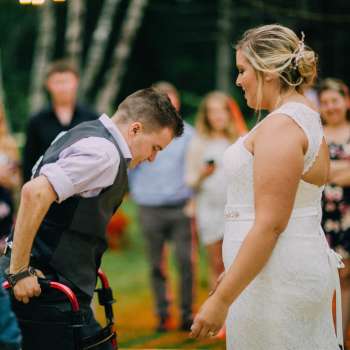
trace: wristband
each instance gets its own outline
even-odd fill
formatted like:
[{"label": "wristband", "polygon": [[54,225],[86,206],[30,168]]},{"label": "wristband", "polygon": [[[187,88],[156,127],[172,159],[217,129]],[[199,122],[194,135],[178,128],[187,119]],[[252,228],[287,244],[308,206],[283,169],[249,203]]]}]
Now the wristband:
[{"label": "wristband", "polygon": [[35,276],[37,275],[35,269],[32,267],[28,267],[28,269],[14,274],[8,274],[6,277],[7,280],[12,288],[21,280],[27,277],[31,276]]}]

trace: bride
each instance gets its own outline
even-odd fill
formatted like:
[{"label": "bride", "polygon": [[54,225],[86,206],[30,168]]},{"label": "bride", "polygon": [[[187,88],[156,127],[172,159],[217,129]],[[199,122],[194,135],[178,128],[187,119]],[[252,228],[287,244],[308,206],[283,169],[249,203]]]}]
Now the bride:
[{"label": "bride", "polygon": [[[195,319],[191,329],[191,337],[215,336],[227,317],[227,348],[233,350],[335,350],[343,346],[339,296],[339,280],[337,268],[341,263],[335,253],[329,249],[320,225],[321,217],[320,203],[323,187],[328,178],[329,159],[319,114],[302,93],[314,82],[317,70],[315,53],[304,44],[304,33],[300,40],[293,31],[280,25],[266,25],[246,31],[236,47],[236,62],[239,74],[236,83],[243,89],[248,105],[256,110],[268,110],[269,114],[248,133],[227,149],[224,155],[224,165],[229,184],[225,212],[225,231],[223,247],[223,255],[226,271],[217,288],[204,304]],[[337,330],[333,325],[331,306],[333,293],[337,288]]]}]

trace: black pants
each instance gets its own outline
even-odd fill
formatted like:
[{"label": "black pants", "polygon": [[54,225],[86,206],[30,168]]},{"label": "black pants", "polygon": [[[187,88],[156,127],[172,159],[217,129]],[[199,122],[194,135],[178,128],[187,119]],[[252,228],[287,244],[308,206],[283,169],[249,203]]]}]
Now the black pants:
[{"label": "black pants", "polygon": [[[13,309],[18,319],[23,338],[22,350],[77,350],[76,345],[78,340],[74,338],[73,327],[71,326],[72,320],[72,314],[69,302],[56,291],[52,290],[47,292],[38,298],[32,298],[27,305],[12,299]],[[89,303],[80,299],[80,307],[83,321],[83,325],[80,329],[79,337],[82,338],[96,334],[101,328],[95,319]],[[112,350],[111,342],[91,348],[91,350]]]},{"label": "black pants", "polygon": [[192,318],[193,284],[193,270],[191,258],[192,246],[192,240],[190,219],[185,215],[183,206],[175,207],[155,207],[139,206],[140,223],[146,240],[151,267],[151,280],[157,308],[157,313],[160,317],[164,317],[168,316],[168,310],[169,302],[166,291],[167,277],[163,268],[164,264],[164,248],[167,241],[172,241],[174,244],[176,261],[178,265],[180,282],[179,288],[179,292],[181,303],[181,316],[184,321]]},{"label": "black pants", "polygon": [[[50,288],[43,291],[40,296],[31,298],[29,303],[25,304],[16,300],[13,296],[11,298],[12,308],[18,320],[22,335],[22,350],[77,350],[72,324],[72,315],[71,306],[65,295],[61,292]],[[91,307],[91,297],[86,295],[78,290],[74,290],[73,285],[68,285],[75,293],[78,299],[82,317],[83,325],[80,329],[80,338],[83,338],[95,335],[101,328],[94,317]],[[42,270],[48,280],[57,281],[57,276],[54,272],[47,270],[42,266],[38,266],[31,262],[31,265]],[[8,255],[0,257],[0,272],[8,267],[10,259]],[[90,350],[113,350],[111,342],[107,342],[98,346],[91,347]]]}]

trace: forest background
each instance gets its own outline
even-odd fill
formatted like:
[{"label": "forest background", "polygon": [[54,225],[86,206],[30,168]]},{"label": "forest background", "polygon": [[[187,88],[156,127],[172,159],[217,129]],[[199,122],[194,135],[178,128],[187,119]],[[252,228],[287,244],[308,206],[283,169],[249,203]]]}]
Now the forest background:
[{"label": "forest background", "polygon": [[254,0],[70,0],[62,1],[46,0],[42,6],[21,5],[19,0],[0,0],[0,91],[12,129],[18,136],[24,131],[30,114],[46,103],[46,96],[42,86],[46,66],[51,60],[63,57],[71,57],[80,67],[82,76],[80,94],[84,101],[100,112],[112,113],[120,100],[137,89],[145,87],[158,80],[169,80],[181,90],[183,116],[191,121],[201,98],[210,90],[220,89],[228,92],[238,100],[247,119],[254,120],[253,112],[245,106],[241,93],[233,83],[237,74],[234,64],[234,44],[246,29],[266,23],[280,23],[291,27],[300,35],[304,31],[307,43],[318,53],[320,77],[333,76],[349,82],[350,68],[348,55],[350,44],[349,26],[350,22],[350,2],[342,0],[268,0],[264,1]]}]

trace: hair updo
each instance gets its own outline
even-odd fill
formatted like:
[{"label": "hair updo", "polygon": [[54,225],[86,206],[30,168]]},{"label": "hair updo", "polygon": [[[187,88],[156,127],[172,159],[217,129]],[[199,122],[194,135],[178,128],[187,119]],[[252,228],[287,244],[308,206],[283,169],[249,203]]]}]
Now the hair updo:
[{"label": "hair updo", "polygon": [[275,24],[261,26],[249,30],[244,33],[242,38],[236,46],[236,50],[240,49],[257,73],[260,95],[262,87],[262,78],[264,73],[277,73],[280,79],[281,89],[283,92],[293,87],[298,93],[303,93],[306,89],[312,85],[317,75],[317,58],[314,51],[304,44],[304,33],[301,39],[290,29],[281,25]]}]

